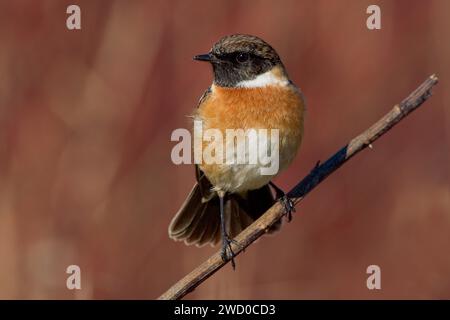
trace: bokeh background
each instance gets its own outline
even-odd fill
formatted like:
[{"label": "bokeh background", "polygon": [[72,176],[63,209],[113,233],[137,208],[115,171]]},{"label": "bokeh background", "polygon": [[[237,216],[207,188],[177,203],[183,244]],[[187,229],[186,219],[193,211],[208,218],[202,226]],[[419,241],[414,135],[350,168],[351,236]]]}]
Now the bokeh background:
[{"label": "bokeh background", "polygon": [[[175,166],[170,159],[172,130],[190,127],[188,116],[213,78],[209,65],[192,61],[192,55],[207,52],[213,43],[226,34],[247,33],[260,36],[274,46],[280,54],[293,81],[304,91],[308,106],[304,144],[294,164],[275,181],[287,191],[316,164],[381,117],[427,77],[436,72],[441,79],[431,100],[368,150],[357,156],[309,195],[298,208],[293,221],[275,236],[262,238],[237,258],[237,271],[227,265],[187,297],[194,299],[309,299],[450,298],[450,90],[450,1],[368,1],[362,0],[322,1],[124,1],[0,0],[0,298],[65,299],[155,298],[203,261],[218,248],[185,246],[168,239],[167,226],[195,181],[193,166]],[[370,32],[366,27],[366,9],[371,3],[381,6],[382,30]],[[67,5],[76,3],[81,7],[82,31],[66,30]],[[81,266],[82,290],[67,290],[65,268],[72,264]],[[366,268],[373,263],[381,267],[382,290],[368,291]]]}]

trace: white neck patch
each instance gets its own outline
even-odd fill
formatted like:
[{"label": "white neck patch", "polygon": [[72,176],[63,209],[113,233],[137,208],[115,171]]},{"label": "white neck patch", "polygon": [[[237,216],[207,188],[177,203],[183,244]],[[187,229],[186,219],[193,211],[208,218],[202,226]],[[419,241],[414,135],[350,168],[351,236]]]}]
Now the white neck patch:
[{"label": "white neck patch", "polygon": [[236,84],[236,87],[251,88],[257,88],[269,86],[285,86],[289,84],[289,81],[286,79],[280,79],[279,77],[275,76],[273,72],[272,71],[268,71],[258,76],[255,79],[242,81]]}]

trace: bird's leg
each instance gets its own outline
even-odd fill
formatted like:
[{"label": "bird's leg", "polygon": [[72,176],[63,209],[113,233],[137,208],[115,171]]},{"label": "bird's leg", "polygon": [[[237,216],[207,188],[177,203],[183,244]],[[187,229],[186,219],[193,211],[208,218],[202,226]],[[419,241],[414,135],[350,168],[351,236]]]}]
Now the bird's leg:
[{"label": "bird's leg", "polygon": [[280,188],[273,183],[274,182],[269,182],[269,183],[273,188],[275,191],[277,200],[280,201],[284,208],[286,217],[287,217],[289,223],[292,219],[292,212],[295,212],[295,205],[291,198],[289,198],[287,194]]},{"label": "bird's leg", "polygon": [[[234,259],[235,255],[233,251],[232,250],[231,244],[234,243],[234,244],[238,244],[236,241],[230,238],[226,230],[226,226],[224,212],[224,202],[225,192],[221,191],[218,191],[217,193],[219,197],[220,203],[220,209],[221,229],[222,241],[221,256],[223,261],[228,261],[226,260],[231,259],[231,263],[234,270],[235,268],[235,263]],[[228,254],[228,250],[229,252],[229,257]]]}]

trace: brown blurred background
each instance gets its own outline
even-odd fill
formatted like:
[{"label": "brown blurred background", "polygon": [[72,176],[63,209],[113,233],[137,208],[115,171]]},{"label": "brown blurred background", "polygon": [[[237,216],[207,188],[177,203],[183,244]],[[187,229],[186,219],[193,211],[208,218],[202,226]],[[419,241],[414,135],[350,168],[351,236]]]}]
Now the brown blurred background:
[{"label": "brown blurred background", "polygon": [[[273,298],[277,299],[334,298],[450,298],[450,90],[450,1],[363,1],[359,0],[325,1],[114,1],[0,0],[0,298],[84,298],[88,299],[131,298],[155,298],[218,249],[187,247],[168,238],[167,225],[194,183],[193,166],[175,166],[170,159],[172,129],[190,126],[188,116],[213,77],[208,65],[192,61],[192,55],[205,52],[222,36],[233,33],[247,33],[261,36],[278,50],[294,82],[304,91],[308,105],[306,134],[301,151],[294,164],[276,180],[287,191],[314,166],[382,116],[432,73],[437,73],[441,81],[426,104],[368,150],[351,161],[306,198],[298,208],[293,221],[274,237],[264,237],[237,258],[236,272],[228,265],[187,297],[194,299],[230,299]],[[66,290],[66,267],[72,263],[81,266],[82,290]],[[81,7],[82,31],[66,30],[67,5],[76,3]],[[368,31],[366,9],[371,3],[381,6],[382,30]],[[366,267],[372,264],[381,266],[381,290],[369,291],[366,286]]]}]

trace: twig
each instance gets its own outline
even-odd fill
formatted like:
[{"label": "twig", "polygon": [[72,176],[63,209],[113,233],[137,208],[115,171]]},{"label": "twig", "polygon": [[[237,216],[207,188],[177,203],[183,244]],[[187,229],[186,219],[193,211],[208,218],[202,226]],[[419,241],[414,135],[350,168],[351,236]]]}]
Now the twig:
[{"label": "twig", "polygon": [[[434,75],[432,75],[404,100],[368,129],[353,139],[345,146],[337,152],[325,162],[317,166],[300,182],[287,194],[296,204],[300,201],[312,190],[326,178],[356,154],[372,144],[376,140],[409,114],[420,106],[426,100],[431,96],[431,88],[438,83],[438,78]],[[194,289],[228,262],[224,262],[221,257],[220,252],[216,252],[210,258],[179,281],[157,299],[165,300],[181,298]],[[239,234],[235,239],[239,245],[233,245],[233,252],[237,255],[263,234],[284,215],[284,207],[279,203],[277,203],[251,225]]]}]

